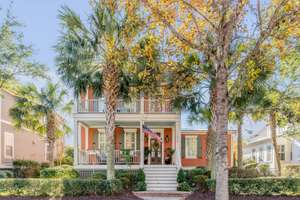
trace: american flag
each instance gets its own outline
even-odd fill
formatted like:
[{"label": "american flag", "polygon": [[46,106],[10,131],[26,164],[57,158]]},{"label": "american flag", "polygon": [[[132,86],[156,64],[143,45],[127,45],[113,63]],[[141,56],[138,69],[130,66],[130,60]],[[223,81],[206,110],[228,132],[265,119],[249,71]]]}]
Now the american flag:
[{"label": "american flag", "polygon": [[147,127],[148,126],[143,125],[143,133],[146,135],[151,136],[151,137],[156,139],[161,143],[162,143],[162,139],[161,138],[158,134],[153,132],[152,130]]}]

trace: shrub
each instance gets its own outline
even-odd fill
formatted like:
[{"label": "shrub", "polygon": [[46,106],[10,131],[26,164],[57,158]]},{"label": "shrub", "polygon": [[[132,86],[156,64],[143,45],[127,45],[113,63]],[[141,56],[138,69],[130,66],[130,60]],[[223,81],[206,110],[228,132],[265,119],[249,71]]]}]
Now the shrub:
[{"label": "shrub", "polygon": [[48,168],[50,167],[50,164],[46,162],[42,162],[44,163],[41,163],[41,169]]},{"label": "shrub", "polygon": [[34,178],[39,177],[39,175],[41,167],[39,163],[35,161],[29,160],[17,160],[13,161],[13,166],[14,176],[18,178]]},{"label": "shrub", "polygon": [[179,183],[177,189],[179,191],[191,191],[192,189],[188,183],[186,182],[181,182],[183,183]]},{"label": "shrub", "polygon": [[[207,186],[206,182],[207,180],[210,176],[210,171],[205,168],[194,168],[196,169],[189,170],[185,170],[181,169],[178,171],[177,178],[177,182],[178,182],[180,187],[177,188],[184,187],[186,182],[189,185],[190,189],[202,191],[206,191],[207,190]],[[181,183],[185,183],[182,185],[181,187]]]},{"label": "shrub", "polygon": [[186,175],[184,170],[182,169],[181,168],[178,172],[177,177],[177,182],[180,183],[186,182]]},{"label": "shrub", "polygon": [[106,174],[105,176],[104,172],[95,172],[97,173],[93,173],[90,178],[94,179],[98,179],[105,180],[106,178]]},{"label": "shrub", "polygon": [[146,191],[147,190],[147,186],[145,182],[146,181],[141,181],[137,182],[137,184],[135,186],[134,191]]},{"label": "shrub", "polygon": [[66,165],[62,165],[62,166],[53,167],[49,168],[44,168],[46,169],[41,170],[40,174],[41,178],[77,178],[79,177],[79,173],[71,166]]},{"label": "shrub", "polygon": [[258,170],[261,176],[270,176],[271,174],[270,168],[269,164],[259,164],[258,166]]},{"label": "shrub", "polygon": [[[140,191],[144,191],[146,190],[145,175],[143,170],[141,169],[137,170],[116,170],[116,178],[120,180],[122,183],[124,187],[124,189],[129,190]],[[106,178],[106,171],[102,170],[104,171],[99,171],[95,173],[92,174],[90,178],[92,179],[105,180]]]},{"label": "shrub", "polygon": [[229,177],[232,178],[255,178],[260,176],[260,175],[259,171],[255,168],[251,168],[239,169],[236,167],[232,167],[234,168],[229,169]]},{"label": "shrub", "polygon": [[207,183],[208,177],[204,175],[196,175],[198,176],[194,176],[193,179],[193,185],[196,190],[203,192],[208,191],[208,188]]},{"label": "shrub", "polygon": [[[299,188],[300,184],[300,179],[298,178],[250,178],[252,179],[246,178],[248,179],[230,179],[229,182],[229,190],[231,194],[250,195],[291,195],[300,194]],[[208,180],[208,186],[212,192],[215,188],[215,181],[213,180]]]},{"label": "shrub", "polygon": [[0,178],[13,178],[13,172],[7,170],[4,170],[0,171]]},{"label": "shrub", "polygon": [[283,174],[286,176],[295,177],[299,177],[300,175],[300,165],[287,165],[284,167]]},{"label": "shrub", "polygon": [[121,193],[123,190],[121,181],[116,179],[117,180],[108,181],[104,180],[102,181],[90,179],[0,179],[0,196],[6,195],[13,196],[51,196],[55,197],[64,196],[76,196],[99,195],[111,195]]}]

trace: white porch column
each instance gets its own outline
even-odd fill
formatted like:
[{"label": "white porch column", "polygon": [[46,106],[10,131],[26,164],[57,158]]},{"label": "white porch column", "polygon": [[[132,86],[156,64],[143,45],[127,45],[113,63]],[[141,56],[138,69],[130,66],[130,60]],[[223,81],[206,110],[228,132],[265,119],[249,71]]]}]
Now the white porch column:
[{"label": "white porch column", "polygon": [[140,102],[140,110],[141,114],[144,114],[144,95],[145,94],[141,93]]},{"label": "white porch column", "polygon": [[143,127],[144,121],[141,120],[140,123],[140,168],[143,168],[144,166],[144,136]]},{"label": "white porch column", "polygon": [[79,144],[78,139],[79,138],[81,137],[78,137],[79,131],[78,132],[79,128],[79,125],[77,120],[74,120],[74,139],[73,137],[74,143],[74,161],[73,165],[76,166],[78,165],[78,148]]},{"label": "white porch column", "polygon": [[176,155],[176,164],[178,169],[181,168],[181,139],[180,126],[180,122],[178,121],[176,121],[176,126],[175,130],[176,138],[176,151],[175,149]]}]

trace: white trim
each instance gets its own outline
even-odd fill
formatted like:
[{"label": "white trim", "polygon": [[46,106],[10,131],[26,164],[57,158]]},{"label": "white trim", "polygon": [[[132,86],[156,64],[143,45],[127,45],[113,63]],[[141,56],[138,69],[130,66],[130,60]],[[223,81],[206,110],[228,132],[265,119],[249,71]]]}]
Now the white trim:
[{"label": "white trim", "polygon": [[143,126],[144,122],[142,121],[140,121],[140,167],[143,168],[144,166],[144,137]]},{"label": "white trim", "polygon": [[[14,145],[14,134],[9,132],[4,132],[4,158],[9,159],[14,159],[14,148],[15,150]],[[11,141],[10,143],[12,144],[10,144],[12,147],[12,156],[7,155],[6,152],[6,146],[8,145],[7,142],[7,136],[11,137]]]},{"label": "white trim", "polygon": [[81,138],[79,137],[78,136],[78,132],[79,134],[78,130],[79,124],[77,120],[74,120],[74,138],[73,136],[74,144],[74,162],[73,162],[74,164],[72,165],[77,166],[78,164],[78,154],[79,156],[78,152],[79,146],[78,147],[79,141],[78,143],[78,138]]},{"label": "white trim", "polygon": [[85,133],[85,149],[88,150],[88,140],[89,132],[89,128],[88,127],[84,125]]},{"label": "white trim", "polygon": [[[197,136],[193,135],[186,135],[185,138],[185,158],[188,159],[197,159],[197,153],[198,147],[197,140]],[[195,146],[196,144],[195,149],[195,154],[196,155],[192,156],[187,155],[188,149],[189,148],[191,147],[188,145],[187,144],[187,139],[191,139],[195,140]]]},{"label": "white trim", "polygon": [[126,142],[127,140],[126,136],[127,138],[127,133],[133,133],[134,137],[134,149],[132,150],[137,150],[137,145],[136,141],[137,135],[137,129],[124,129],[124,146],[126,150],[126,144],[127,146]]}]

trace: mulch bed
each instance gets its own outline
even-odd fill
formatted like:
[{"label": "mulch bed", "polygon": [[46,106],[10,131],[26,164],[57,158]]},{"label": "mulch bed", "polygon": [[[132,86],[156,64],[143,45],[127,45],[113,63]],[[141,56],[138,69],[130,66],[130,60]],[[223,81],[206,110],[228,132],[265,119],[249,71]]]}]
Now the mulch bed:
[{"label": "mulch bed", "polygon": [[125,194],[114,196],[107,197],[101,196],[92,196],[74,197],[64,197],[60,198],[42,197],[0,197],[0,200],[142,200],[131,193],[125,193]]},{"label": "mulch bed", "polygon": [[[254,195],[248,196],[232,196],[231,194],[230,199],[231,200],[300,200],[300,196],[252,196]],[[214,193],[207,193],[195,192],[190,195],[189,195],[187,199],[190,200],[214,200]]]}]

